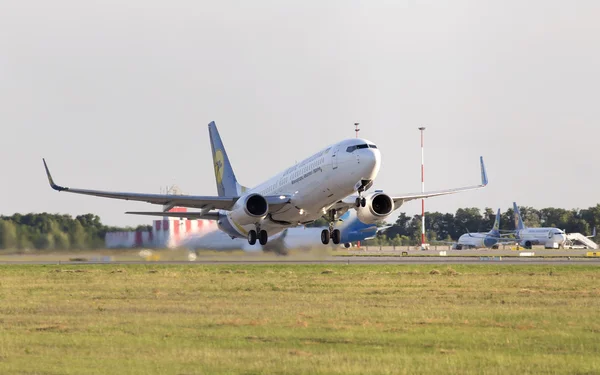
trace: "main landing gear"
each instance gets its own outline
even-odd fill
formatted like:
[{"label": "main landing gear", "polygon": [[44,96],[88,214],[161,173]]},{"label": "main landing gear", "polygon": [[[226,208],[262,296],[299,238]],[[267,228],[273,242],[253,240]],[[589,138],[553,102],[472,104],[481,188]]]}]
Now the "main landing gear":
[{"label": "main landing gear", "polygon": [[250,230],[248,233],[248,243],[251,245],[255,245],[258,238],[260,245],[266,245],[266,244],[268,240],[268,235],[266,231],[265,230],[261,230],[260,227],[257,227],[257,230]]},{"label": "main landing gear", "polygon": [[341,242],[341,233],[339,229],[334,229],[335,221],[335,217],[336,213],[335,210],[330,210],[330,220],[328,229],[324,229],[321,233],[321,240],[324,245],[329,244],[330,240],[336,245]]}]

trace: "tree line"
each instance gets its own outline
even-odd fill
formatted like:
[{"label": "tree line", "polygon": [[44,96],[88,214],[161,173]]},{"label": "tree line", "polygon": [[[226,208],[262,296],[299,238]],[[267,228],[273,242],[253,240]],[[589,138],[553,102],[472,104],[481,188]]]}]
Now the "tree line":
[{"label": "tree line", "polygon": [[118,231],[143,230],[149,230],[152,226],[124,227],[125,228],[104,225],[98,216],[93,214],[78,215],[74,218],[70,215],[66,215],[42,213],[38,214],[31,213],[23,215],[18,213],[11,216],[0,216],[0,249],[19,249],[23,250],[38,249],[82,249],[101,248],[105,246],[104,237],[107,232]]}]

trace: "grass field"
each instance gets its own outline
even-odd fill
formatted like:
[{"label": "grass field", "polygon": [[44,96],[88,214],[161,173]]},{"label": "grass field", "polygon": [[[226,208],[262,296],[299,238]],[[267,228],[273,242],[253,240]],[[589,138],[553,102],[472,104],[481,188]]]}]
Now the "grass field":
[{"label": "grass field", "polygon": [[543,373],[600,374],[600,274],[595,267],[571,266],[522,266],[480,265],[441,267],[434,271],[435,266],[317,266],[313,265],[269,266],[170,266],[152,264],[129,266],[104,265],[82,266],[0,266],[0,374],[203,374],[214,373],[271,374],[296,373],[383,374],[536,374]]}]

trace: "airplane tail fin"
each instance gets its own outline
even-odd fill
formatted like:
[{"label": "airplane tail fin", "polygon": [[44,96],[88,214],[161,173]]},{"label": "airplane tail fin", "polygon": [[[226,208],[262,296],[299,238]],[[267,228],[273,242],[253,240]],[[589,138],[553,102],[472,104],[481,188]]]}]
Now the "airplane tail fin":
[{"label": "airplane tail fin", "polygon": [[516,203],[517,202],[513,202],[513,206],[515,218],[515,229],[517,230],[521,230],[526,228],[526,227],[523,221],[518,207]]},{"label": "airplane tail fin", "polygon": [[218,131],[215,122],[213,121],[208,124],[213,161],[218,194],[220,196],[226,196],[231,197],[241,195],[247,188],[238,183]]},{"label": "airplane tail fin", "polygon": [[501,211],[502,210],[498,209],[493,226],[492,231],[494,233],[498,233],[499,235],[500,221]]}]

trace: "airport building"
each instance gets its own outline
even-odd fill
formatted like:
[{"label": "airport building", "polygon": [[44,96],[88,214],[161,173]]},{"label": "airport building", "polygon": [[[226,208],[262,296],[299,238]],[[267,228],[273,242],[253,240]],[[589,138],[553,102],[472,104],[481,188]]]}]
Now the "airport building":
[{"label": "airport building", "polygon": [[[178,247],[182,240],[190,235],[212,231],[217,229],[216,221],[206,220],[164,217],[160,220],[153,220],[151,231],[131,231],[109,232],[105,234],[105,246],[109,248],[173,248]],[[175,207],[167,212],[187,212],[187,208]]]}]

